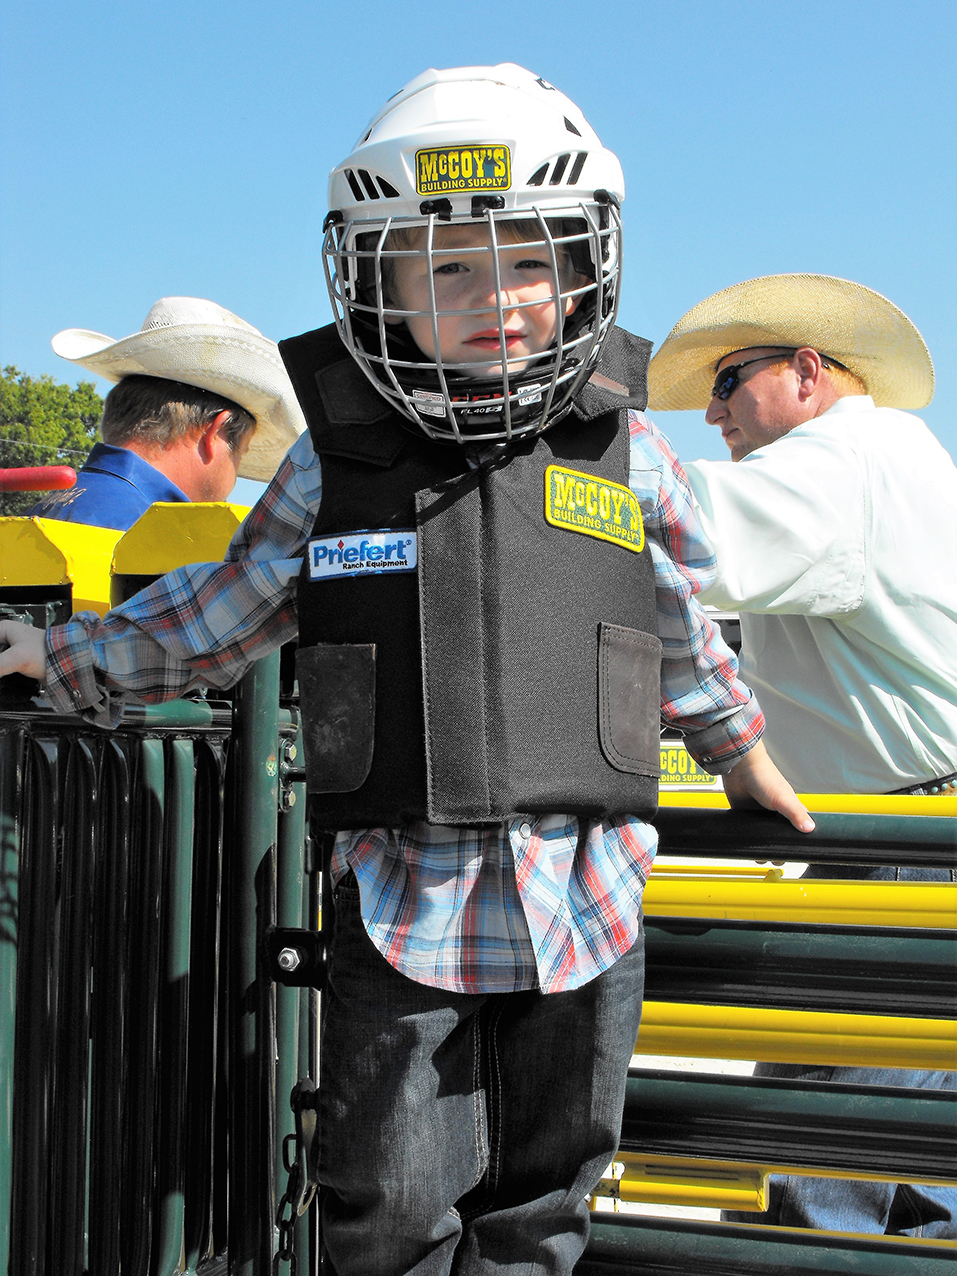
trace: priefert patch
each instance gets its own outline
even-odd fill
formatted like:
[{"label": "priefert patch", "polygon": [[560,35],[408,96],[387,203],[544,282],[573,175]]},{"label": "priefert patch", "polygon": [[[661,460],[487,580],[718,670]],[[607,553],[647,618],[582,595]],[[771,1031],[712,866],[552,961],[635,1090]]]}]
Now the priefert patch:
[{"label": "priefert patch", "polygon": [[417,570],[417,535],[413,529],[374,529],[345,534],[336,534],[310,540],[307,547],[308,574],[310,580],[339,579],[346,577],[361,577]]}]

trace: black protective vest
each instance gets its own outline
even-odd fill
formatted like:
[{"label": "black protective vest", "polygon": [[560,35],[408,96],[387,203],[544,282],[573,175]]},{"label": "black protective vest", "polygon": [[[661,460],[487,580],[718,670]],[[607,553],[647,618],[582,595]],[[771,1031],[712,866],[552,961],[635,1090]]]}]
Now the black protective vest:
[{"label": "black protective vest", "polygon": [[[651,556],[628,484],[629,449],[624,399],[589,385],[565,420],[533,440],[504,448],[473,469],[463,447],[434,443],[403,423],[363,376],[331,326],[280,344],[322,464],[322,501],[299,586],[300,649],[297,658],[312,822],[327,829],[400,825],[415,819],[462,826],[495,823],[521,813],[651,814],[657,803],[660,657]],[[616,383],[642,386],[649,345],[615,328],[599,371]],[[329,577],[310,579],[310,562],[333,561],[344,554],[353,561]],[[393,571],[396,555],[415,533],[418,569]],[[641,390],[626,401],[644,407]]]}]

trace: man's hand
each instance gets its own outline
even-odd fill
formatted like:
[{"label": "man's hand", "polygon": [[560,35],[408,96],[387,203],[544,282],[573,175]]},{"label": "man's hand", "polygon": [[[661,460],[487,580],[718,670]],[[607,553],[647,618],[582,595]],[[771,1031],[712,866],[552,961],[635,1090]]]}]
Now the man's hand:
[{"label": "man's hand", "polygon": [[14,621],[0,621],[0,677],[14,673],[20,673],[41,682],[45,682],[46,668],[46,654],[45,631]]},{"label": "man's hand", "polygon": [[770,759],[763,742],[759,741],[723,778],[725,794],[732,808],[752,808],[759,806],[778,812],[788,819],[799,832],[811,832],[815,825],[804,805],[800,802],[791,786]]}]

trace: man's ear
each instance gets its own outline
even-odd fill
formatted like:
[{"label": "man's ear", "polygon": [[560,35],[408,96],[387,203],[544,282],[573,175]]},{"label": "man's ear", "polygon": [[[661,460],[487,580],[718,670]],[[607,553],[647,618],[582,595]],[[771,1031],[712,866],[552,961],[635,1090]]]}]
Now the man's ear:
[{"label": "man's ear", "polygon": [[231,413],[227,408],[217,413],[202,429],[198,442],[198,449],[205,464],[211,462],[215,455],[216,440],[220,435],[224,426],[229,420]]},{"label": "man's ear", "polygon": [[799,376],[798,394],[801,401],[807,401],[821,385],[823,369],[823,363],[817,351],[809,347],[802,347],[796,351],[793,360],[793,366],[797,369]]}]

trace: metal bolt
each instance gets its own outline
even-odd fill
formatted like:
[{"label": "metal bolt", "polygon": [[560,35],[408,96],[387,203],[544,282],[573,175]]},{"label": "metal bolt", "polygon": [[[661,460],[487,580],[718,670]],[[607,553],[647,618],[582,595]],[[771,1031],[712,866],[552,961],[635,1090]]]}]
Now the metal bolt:
[{"label": "metal bolt", "polygon": [[282,970],[290,973],[296,970],[302,961],[302,955],[298,949],[288,947],[281,950],[277,958],[277,963]]}]

